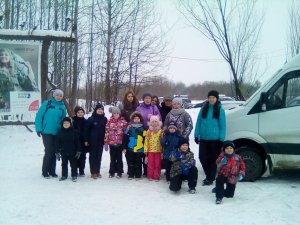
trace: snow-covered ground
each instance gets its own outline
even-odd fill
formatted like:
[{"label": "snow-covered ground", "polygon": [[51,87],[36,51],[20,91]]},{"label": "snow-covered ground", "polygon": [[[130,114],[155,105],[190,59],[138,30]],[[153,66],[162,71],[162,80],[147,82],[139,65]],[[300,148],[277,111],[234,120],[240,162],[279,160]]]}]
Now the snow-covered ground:
[{"label": "snow-covered ground", "polygon": [[[90,178],[88,159],[85,178],[81,178],[75,183],[70,180],[60,182],[57,178],[45,179],[41,176],[41,170],[43,154],[42,139],[37,137],[36,133],[30,133],[24,126],[6,126],[0,128],[0,225],[82,225],[86,224],[91,225],[97,224],[136,225],[194,224],[199,225],[239,224],[280,225],[300,225],[300,174],[274,177],[265,177],[253,183],[247,182],[238,183],[234,199],[224,199],[222,205],[215,205],[215,196],[211,192],[212,186],[201,187],[201,182],[204,177],[201,166],[198,160],[199,177],[197,189],[197,193],[193,195],[188,193],[187,183],[183,183],[183,187],[179,195],[170,192],[164,178],[159,182],[151,182],[145,179],[139,181],[127,180],[126,176],[120,179],[108,178],[109,160],[109,153],[104,151],[101,171],[103,178],[95,180]],[[199,109],[192,109],[188,111],[195,122]],[[196,144],[191,140],[191,148],[198,157]],[[61,175],[60,161],[57,165],[57,173]]]}]

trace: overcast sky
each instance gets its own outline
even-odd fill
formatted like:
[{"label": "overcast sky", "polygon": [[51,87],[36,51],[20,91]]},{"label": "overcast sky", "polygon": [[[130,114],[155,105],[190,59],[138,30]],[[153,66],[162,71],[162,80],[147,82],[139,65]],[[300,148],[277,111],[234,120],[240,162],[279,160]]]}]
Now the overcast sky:
[{"label": "overcast sky", "polygon": [[[164,75],[176,82],[183,82],[189,85],[194,83],[198,83],[209,80],[218,81],[223,80],[230,81],[230,73],[228,65],[221,57],[214,43],[206,38],[198,31],[188,26],[184,19],[176,9],[174,2],[177,0],[159,0],[159,5],[162,12],[163,21],[172,28],[168,33],[168,38],[172,47],[169,69]],[[275,73],[284,63],[286,59],[286,43],[288,27],[288,10],[292,0],[258,0],[258,9],[265,11],[265,21],[261,33],[259,44],[257,50],[257,57],[260,58],[260,70],[263,75],[260,79],[263,82]],[[181,58],[188,58],[186,59],[179,59]]]}]

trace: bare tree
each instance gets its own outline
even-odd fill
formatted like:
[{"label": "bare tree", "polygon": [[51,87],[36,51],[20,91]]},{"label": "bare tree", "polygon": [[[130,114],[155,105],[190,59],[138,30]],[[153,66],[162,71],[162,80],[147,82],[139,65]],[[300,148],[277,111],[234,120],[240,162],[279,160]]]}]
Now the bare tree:
[{"label": "bare tree", "polygon": [[288,56],[292,56],[292,57],[298,54],[300,50],[300,22],[299,17],[300,19],[300,5],[299,1],[293,1],[291,6],[289,10],[289,30],[287,40],[288,38],[287,48],[288,52]]},{"label": "bare tree", "polygon": [[241,88],[242,84],[249,74],[253,67],[254,59],[254,52],[263,22],[264,15],[258,15],[255,10],[256,1],[232,0],[215,0],[211,1],[207,0],[179,0],[180,2],[179,8],[184,16],[191,25],[198,30],[209,39],[213,41],[217,47],[221,55],[229,65],[231,71],[236,97],[244,101],[244,97]]}]

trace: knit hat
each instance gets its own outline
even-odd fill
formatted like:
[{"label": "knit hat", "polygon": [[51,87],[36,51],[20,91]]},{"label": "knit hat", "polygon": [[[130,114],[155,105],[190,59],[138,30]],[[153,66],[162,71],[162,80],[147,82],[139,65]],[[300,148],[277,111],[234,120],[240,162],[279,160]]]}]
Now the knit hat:
[{"label": "knit hat", "polygon": [[182,99],[180,98],[174,98],[172,101],[173,104],[179,103],[178,104],[182,105]]},{"label": "knit hat", "polygon": [[121,111],[119,107],[110,107],[109,110],[110,113],[115,114],[116,114],[116,113],[121,115]]},{"label": "knit hat", "polygon": [[172,102],[173,98],[172,96],[164,96],[163,100],[165,101],[166,100],[171,100]]},{"label": "knit hat", "polygon": [[150,93],[144,93],[143,95],[143,99],[144,101],[145,97],[150,97],[152,100],[152,94]]},{"label": "knit hat", "polygon": [[213,90],[212,90],[208,92],[208,97],[211,96],[213,96],[217,98],[218,101],[219,97],[219,93],[217,91]]},{"label": "knit hat", "polygon": [[133,112],[130,116],[130,121],[133,122],[134,117],[139,117],[140,118],[140,122],[143,123],[143,118],[142,114],[138,111]]},{"label": "knit hat", "polygon": [[72,122],[71,118],[67,117],[65,117],[64,119],[63,117],[62,124],[65,122],[69,122],[72,127]]},{"label": "knit hat", "polygon": [[56,89],[54,90],[52,95],[54,96],[52,97],[58,96],[62,96],[62,98],[64,94],[62,90],[60,89]]},{"label": "knit hat", "polygon": [[96,103],[98,104],[96,105],[94,110],[95,112],[99,109],[100,109],[104,110],[104,106],[100,103]]},{"label": "knit hat", "polygon": [[152,122],[157,121],[159,123],[159,127],[163,126],[162,125],[162,121],[161,123],[160,119],[158,115],[151,115],[148,123],[150,131],[152,129],[152,125],[151,127]]},{"label": "knit hat", "polygon": [[226,147],[231,146],[234,150],[235,148],[235,146],[233,142],[231,141],[224,141],[222,147],[223,150],[225,150],[225,148],[228,148]]},{"label": "knit hat", "polygon": [[176,123],[172,122],[170,122],[168,126],[168,131],[170,128],[174,128],[176,131],[177,129]]},{"label": "knit hat", "polygon": [[77,105],[74,109],[74,112],[76,116],[78,112],[79,111],[83,111],[85,114],[85,111],[82,107],[78,106]]},{"label": "knit hat", "polygon": [[179,149],[181,145],[186,144],[189,146],[189,142],[188,139],[184,138],[181,138],[179,141],[178,145]]}]

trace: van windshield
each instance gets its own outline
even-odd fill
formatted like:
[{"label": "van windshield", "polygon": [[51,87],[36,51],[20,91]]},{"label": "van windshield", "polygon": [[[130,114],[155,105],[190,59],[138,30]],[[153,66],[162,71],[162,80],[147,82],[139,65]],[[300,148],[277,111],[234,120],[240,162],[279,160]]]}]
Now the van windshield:
[{"label": "van windshield", "polygon": [[264,83],[256,92],[251,95],[249,99],[247,99],[244,105],[247,105],[248,103],[249,102],[258,94],[261,92],[261,88],[262,90],[267,82],[268,84],[271,80],[272,79],[276,76],[283,70],[281,69],[278,70],[278,71],[265,82]]}]

